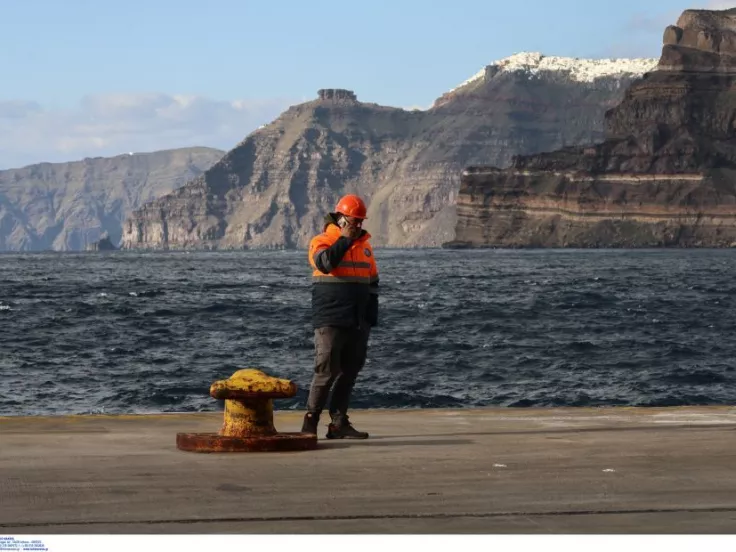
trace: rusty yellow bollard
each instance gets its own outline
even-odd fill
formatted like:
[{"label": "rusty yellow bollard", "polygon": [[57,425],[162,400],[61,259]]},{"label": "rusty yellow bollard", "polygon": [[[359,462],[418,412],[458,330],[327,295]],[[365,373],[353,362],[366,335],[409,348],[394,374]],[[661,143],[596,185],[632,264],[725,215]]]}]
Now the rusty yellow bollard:
[{"label": "rusty yellow bollard", "polygon": [[301,433],[280,433],[276,431],[273,421],[273,399],[293,397],[298,389],[292,381],[272,377],[259,370],[253,369],[244,369],[236,372],[228,379],[214,382],[210,389],[210,395],[216,399],[225,400],[224,422],[219,433],[177,433],[177,446],[180,450],[198,452],[240,452],[314,450],[317,445],[316,435]]}]

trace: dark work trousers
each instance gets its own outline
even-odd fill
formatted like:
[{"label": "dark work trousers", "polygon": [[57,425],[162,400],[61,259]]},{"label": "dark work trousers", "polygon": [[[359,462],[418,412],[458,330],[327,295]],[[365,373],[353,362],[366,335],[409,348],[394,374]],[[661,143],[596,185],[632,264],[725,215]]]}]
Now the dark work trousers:
[{"label": "dark work trousers", "polygon": [[329,410],[332,418],[346,416],[353,388],[358,374],[365,364],[370,328],[353,329],[334,327],[323,327],[315,330],[315,359],[314,374],[307,403],[307,411],[318,415],[324,410],[331,387],[332,393]]}]

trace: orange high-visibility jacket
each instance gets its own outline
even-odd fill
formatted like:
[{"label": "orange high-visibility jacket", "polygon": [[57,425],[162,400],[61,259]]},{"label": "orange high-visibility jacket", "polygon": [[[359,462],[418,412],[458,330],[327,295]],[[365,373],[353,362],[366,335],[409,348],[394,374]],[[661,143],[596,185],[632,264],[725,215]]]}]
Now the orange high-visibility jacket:
[{"label": "orange high-visibility jacket", "polygon": [[336,247],[344,252],[336,266],[332,266],[328,259],[329,249],[334,247],[341,237],[340,228],[330,221],[323,232],[312,239],[309,248],[309,262],[313,269],[312,280],[312,312],[313,324],[315,328],[326,326],[353,327],[373,326],[377,324],[378,290],[379,275],[368,232],[363,231],[361,236],[353,240],[349,245],[345,238]]}]

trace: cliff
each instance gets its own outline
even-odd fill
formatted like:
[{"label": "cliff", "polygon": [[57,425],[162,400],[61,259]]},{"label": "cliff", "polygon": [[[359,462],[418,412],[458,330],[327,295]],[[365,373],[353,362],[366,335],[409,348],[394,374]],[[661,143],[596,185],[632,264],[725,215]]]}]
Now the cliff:
[{"label": "cliff", "polygon": [[516,157],[509,168],[471,167],[465,170],[458,199],[458,221],[454,246],[619,247],[726,247],[736,245],[736,9],[719,11],[689,10],[665,30],[661,57],[656,69],[631,85],[620,104],[605,114],[606,136],[603,142],[583,147],[570,147],[543,154]]},{"label": "cliff", "polygon": [[119,243],[122,235],[122,223],[131,212],[148,201],[172,191],[202,173],[222,157],[224,152],[208,148],[186,148],[148,153],[126,154],[110,158],[89,158],[81,161],[65,163],[42,163],[18,169],[0,171],[0,251],[81,250],[98,241],[106,232],[114,244]]},{"label": "cliff", "polygon": [[583,60],[549,57],[538,54],[519,54],[493,64],[437,100],[431,109],[411,111],[361,102],[352,90],[322,89],[315,100],[291,107],[273,122],[252,133],[209,170],[180,189],[137,210],[124,224],[123,248],[256,248],[305,247],[312,234],[321,229],[321,219],[343,193],[358,193],[369,201],[367,226],[377,246],[437,246],[453,238],[456,224],[455,203],[463,167],[489,161],[507,167],[514,154],[540,152],[603,138],[604,112],[619,103],[628,84],[653,67],[657,60]]}]

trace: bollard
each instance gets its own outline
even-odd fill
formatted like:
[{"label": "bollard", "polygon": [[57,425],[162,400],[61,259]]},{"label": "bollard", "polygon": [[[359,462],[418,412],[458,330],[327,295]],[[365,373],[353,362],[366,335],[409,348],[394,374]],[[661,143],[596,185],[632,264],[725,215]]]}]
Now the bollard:
[{"label": "bollard", "polygon": [[311,450],[317,447],[317,435],[302,433],[278,433],[273,422],[273,399],[294,397],[298,387],[291,381],[272,377],[259,370],[253,369],[244,369],[236,372],[228,379],[214,382],[210,389],[210,394],[214,399],[225,400],[224,422],[219,433],[177,433],[177,448],[184,451],[201,452],[254,452]]}]

